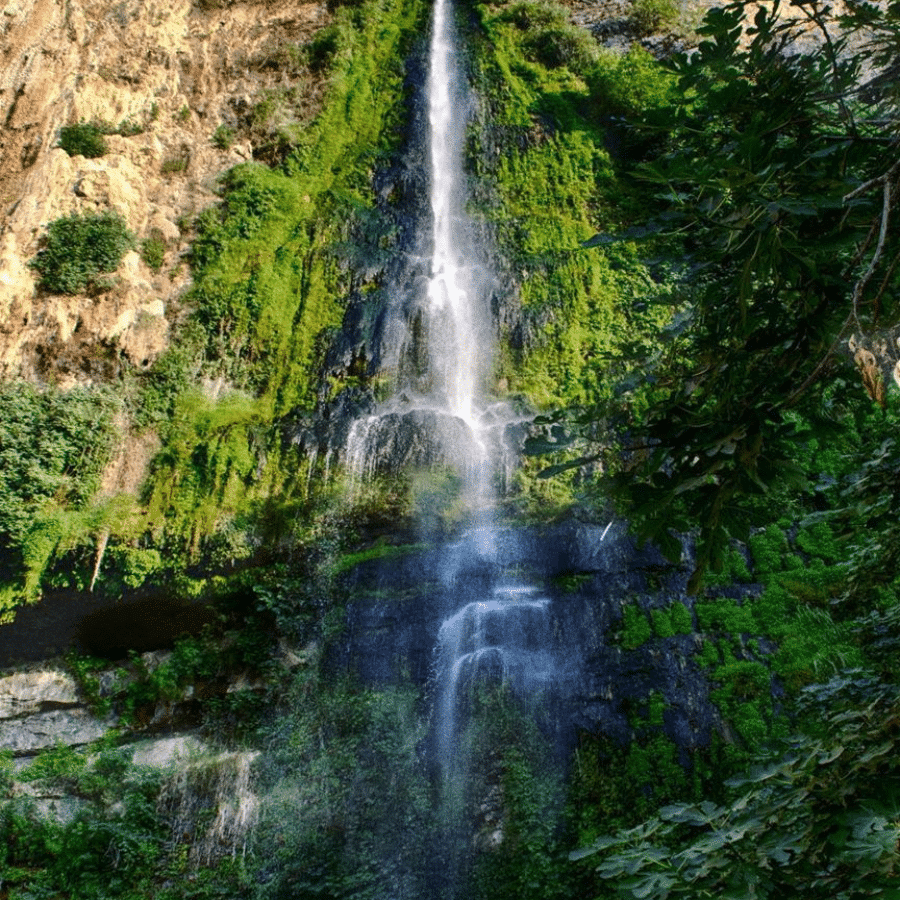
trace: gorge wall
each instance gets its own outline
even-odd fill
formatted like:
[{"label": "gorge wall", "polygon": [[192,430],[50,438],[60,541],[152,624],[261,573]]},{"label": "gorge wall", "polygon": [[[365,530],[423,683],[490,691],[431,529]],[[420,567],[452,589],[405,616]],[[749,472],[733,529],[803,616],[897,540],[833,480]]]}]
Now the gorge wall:
[{"label": "gorge wall", "polygon": [[[560,430],[539,414],[601,401],[628,367],[631,344],[654,335],[666,316],[652,304],[668,290],[629,241],[585,251],[582,242],[629,219],[635,202],[617,177],[618,137],[609,120],[631,105],[660,103],[668,84],[646,53],[603,56],[596,37],[618,45],[634,24],[599,27],[597,9],[563,7],[545,4],[463,4],[465,75],[473,88],[464,153],[473,233],[494,257],[484,296],[495,346],[480,397],[501,447],[489,505],[501,573],[547,600],[541,638],[555,661],[552,703],[530,719],[499,677],[473,693],[464,828],[453,831],[440,816],[430,734],[440,627],[456,609],[496,587],[499,569],[463,552],[471,430],[463,418],[410,403],[431,387],[426,345],[407,341],[405,358],[386,315],[423,288],[424,56],[429,9],[414,0],[319,6],[282,3],[56,4],[8,5],[4,41],[0,367],[6,408],[32,430],[3,487],[3,606],[9,663],[24,638],[66,658],[0,679],[0,744],[10,752],[4,783],[15,815],[52,847],[54,835],[116,834],[79,856],[78,878],[102,878],[84,860],[104,859],[148,895],[187,897],[204,878],[225,896],[427,898],[576,895],[591,878],[567,865],[566,852],[605,829],[609,814],[628,821],[674,799],[697,798],[775,723],[783,682],[807,678],[768,637],[796,604],[786,587],[795,540],[817,589],[828,590],[823,561],[790,523],[752,537],[700,597],[688,596],[689,541],[681,568],[634,542],[603,499],[591,494],[591,466],[541,479],[542,459],[522,453],[526,437],[553,447]],[[76,296],[48,293],[29,266],[56,218],[107,210],[119,212],[136,240],[107,285]],[[104,122],[106,155],[89,160],[56,147],[63,125]],[[83,438],[42,454],[41,432],[70,433],[72,409],[102,451],[86,465]],[[36,852],[25,861],[58,892],[72,889],[67,868]],[[350,453],[360,421],[368,432]],[[411,314],[409,334],[428,325]]]}]

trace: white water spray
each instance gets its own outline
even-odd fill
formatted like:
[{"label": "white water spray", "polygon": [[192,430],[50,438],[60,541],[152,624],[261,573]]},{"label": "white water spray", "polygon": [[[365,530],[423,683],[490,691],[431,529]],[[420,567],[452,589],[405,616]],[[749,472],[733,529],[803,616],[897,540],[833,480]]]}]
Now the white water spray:
[{"label": "white water spray", "polygon": [[447,0],[435,0],[427,91],[429,110],[429,145],[433,247],[428,295],[429,307],[429,357],[437,389],[444,396],[448,411],[468,424],[477,436],[480,426],[474,410],[476,384],[482,362],[480,355],[482,342],[476,326],[476,297],[471,296],[471,267],[467,271],[463,236],[469,229],[464,217],[463,150],[464,133],[461,98],[454,55],[455,32]]}]

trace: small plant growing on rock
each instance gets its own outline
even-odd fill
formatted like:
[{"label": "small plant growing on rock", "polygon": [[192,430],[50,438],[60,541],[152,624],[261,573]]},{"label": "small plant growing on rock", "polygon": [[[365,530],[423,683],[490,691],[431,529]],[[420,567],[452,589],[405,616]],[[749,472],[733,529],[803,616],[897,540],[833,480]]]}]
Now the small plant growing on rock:
[{"label": "small plant growing on rock", "polygon": [[633,22],[642,34],[649,34],[669,28],[677,22],[680,12],[678,0],[635,0],[631,10]]},{"label": "small plant growing on rock", "polygon": [[162,175],[179,174],[184,173],[188,166],[188,159],[183,156],[172,156],[163,160],[160,167],[160,171]]},{"label": "small plant growing on rock", "polygon": [[104,129],[94,123],[81,122],[81,123],[65,126],[60,131],[59,146],[67,152],[69,156],[82,156],[86,158],[100,158],[107,152],[107,145],[104,136]]},{"label": "small plant growing on rock", "polygon": [[50,293],[71,295],[89,291],[101,291],[109,288],[109,280],[101,277],[116,270],[125,252],[134,246],[134,239],[122,218],[112,211],[98,214],[75,215],[58,219],[50,223],[44,246],[28,265],[40,274],[39,287]]},{"label": "small plant growing on rock", "polygon": [[159,271],[163,265],[166,249],[166,241],[162,231],[155,227],[141,245],[141,258],[149,268],[155,272]]},{"label": "small plant growing on rock", "polygon": [[216,148],[224,151],[230,149],[234,142],[235,138],[234,130],[223,123],[217,127],[211,139],[213,144]]}]

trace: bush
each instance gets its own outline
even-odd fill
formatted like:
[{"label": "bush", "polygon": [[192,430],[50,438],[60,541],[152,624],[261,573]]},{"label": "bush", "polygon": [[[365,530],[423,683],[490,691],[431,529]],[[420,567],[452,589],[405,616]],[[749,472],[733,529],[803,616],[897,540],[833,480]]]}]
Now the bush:
[{"label": "bush", "polygon": [[111,444],[115,437],[113,422],[116,402],[111,392],[78,388],[65,392],[50,390],[42,392],[26,382],[13,382],[0,386],[0,540],[24,541],[36,514],[50,498],[79,507],[92,496],[101,473],[108,460]]},{"label": "bush", "polygon": [[213,134],[211,141],[216,148],[224,151],[230,149],[234,142],[235,138],[235,134],[233,129],[223,124],[218,126]]},{"label": "bush", "polygon": [[503,13],[502,19],[510,22],[523,31],[564,27],[568,22],[568,17],[564,8],[555,3],[532,2],[534,0],[525,0],[517,3]]},{"label": "bush", "polygon": [[158,229],[152,229],[150,235],[142,242],[141,249],[141,258],[154,272],[158,272],[161,268],[164,261],[166,249],[166,241],[162,232]]},{"label": "bush", "polygon": [[98,214],[75,215],[58,219],[49,225],[45,245],[29,265],[40,274],[39,287],[47,292],[73,295],[91,290],[98,291],[109,288],[108,280],[100,276],[115,271],[126,251],[134,246],[134,239],[122,218],[112,211]]},{"label": "bush", "polygon": [[635,0],[632,9],[632,19],[638,29],[644,34],[649,34],[672,26],[678,19],[680,11],[678,0]]},{"label": "bush", "polygon": [[60,131],[59,146],[66,151],[69,156],[82,156],[86,158],[97,158],[103,156],[107,151],[107,146],[104,137],[104,130],[94,123],[82,122],[74,125],[64,126]]},{"label": "bush", "polygon": [[589,86],[601,112],[618,116],[633,116],[640,113],[666,106],[675,85],[675,80],[651,54],[639,45],[634,45],[624,56],[610,51],[601,54],[598,62],[588,77]]},{"label": "bush", "polygon": [[164,175],[184,173],[187,169],[188,165],[188,159],[183,156],[172,156],[163,160],[160,166],[160,173]]},{"label": "bush", "polygon": [[573,25],[567,24],[562,26],[541,31],[528,39],[526,49],[531,57],[549,68],[557,68],[565,66],[575,72],[583,71],[596,60],[598,52],[596,42],[588,32]]},{"label": "bush", "polygon": [[319,73],[326,71],[346,40],[346,36],[340,24],[332,24],[318,31],[305,49],[307,64],[311,71]]}]

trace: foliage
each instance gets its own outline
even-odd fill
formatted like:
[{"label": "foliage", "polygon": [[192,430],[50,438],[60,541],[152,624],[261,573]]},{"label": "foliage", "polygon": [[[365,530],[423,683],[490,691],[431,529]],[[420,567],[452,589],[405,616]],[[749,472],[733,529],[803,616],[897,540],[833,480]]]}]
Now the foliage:
[{"label": "foliage", "polygon": [[38,511],[51,497],[61,503],[82,504],[92,496],[99,475],[108,460],[115,434],[112,419],[118,404],[112,393],[103,390],[76,388],[66,392],[53,390],[40,391],[34,385],[23,382],[8,382],[0,387],[0,539],[21,541]]},{"label": "foliage", "polygon": [[143,240],[141,244],[141,258],[147,265],[151,269],[155,272],[160,271],[164,261],[167,245],[164,234],[158,229],[153,229],[148,237]]},{"label": "foliage", "polygon": [[211,141],[216,148],[224,151],[230,149],[234,142],[235,138],[234,129],[225,124],[220,124],[215,130],[212,136]]},{"label": "foliage", "polygon": [[671,804],[643,824],[597,840],[593,845],[572,854],[575,859],[602,853],[597,870],[601,878],[613,880],[624,896],[663,898],[709,896],[741,898],[752,897],[859,898],[896,892],[900,875],[900,854],[898,850],[898,782],[896,720],[900,698],[894,685],[880,684],[852,670],[830,682],[806,690],[805,700],[820,722],[814,732],[793,738],[780,755],[762,759],[759,766],[730,783],[735,793],[728,803]]},{"label": "foliage", "polygon": [[573,25],[565,8],[554,2],[530,0],[521,0],[503,12],[501,18],[514,24],[523,34],[522,46],[527,57],[550,68],[566,67],[575,72],[584,71],[597,56],[596,43],[586,31]]},{"label": "foliage", "polygon": [[[607,246],[616,239],[653,238],[655,252],[684,252],[686,261],[677,290],[660,297],[670,307],[670,324],[642,365],[644,393],[636,408],[634,386],[623,383],[620,402],[593,408],[574,420],[595,431],[602,422],[636,439],[606,458],[619,475],[603,483],[615,489],[639,534],[676,559],[681,549],[671,532],[700,528],[694,590],[708,567],[719,568],[730,537],[745,540],[766,506],[745,501],[780,485],[799,485],[804,475],[794,461],[797,447],[808,435],[836,434],[853,424],[841,409],[854,400],[847,391],[825,390],[828,378],[841,371],[837,348],[855,330],[889,322],[896,314],[896,288],[891,276],[896,241],[884,227],[882,195],[895,176],[884,156],[893,139],[853,91],[862,54],[841,52],[844,41],[828,35],[823,53],[797,55],[786,50],[807,21],[795,22],[763,8],[757,11],[746,43],[739,38],[746,23],[744,6],[738,4],[710,11],[700,32],[705,38],[695,53],[674,56],[669,64],[679,84],[671,106],[652,109],[634,125],[639,132],[666,137],[661,149],[631,172],[647,186],[653,212],[616,237],[601,233],[585,245]],[[807,12],[820,25],[817,6]],[[890,22],[881,31],[890,38]]]},{"label": "foliage", "polygon": [[[198,561],[202,553],[218,554],[230,535],[238,535],[248,554],[264,537],[269,546],[280,547],[296,527],[298,509],[304,506],[311,473],[283,438],[281,419],[292,410],[311,409],[316,403],[323,360],[343,315],[350,275],[337,264],[336,252],[359,214],[377,214],[371,172],[385,150],[396,144],[403,107],[403,75],[400,62],[424,11],[417,1],[372,0],[355,9],[338,9],[334,19],[336,47],[318,115],[291,126],[291,150],[278,169],[255,163],[236,166],[221,178],[221,204],[200,215],[190,259],[194,282],[184,299],[192,315],[173,346],[148,372],[139,374],[138,421],[160,427],[164,447],[154,462],[145,498],[155,544]],[[215,382],[229,386],[218,398],[205,396],[201,385]]]},{"label": "foliage", "polygon": [[[562,790],[552,744],[541,731],[534,717],[535,705],[513,697],[506,686],[482,686],[475,701],[472,720],[459,740],[466,747],[468,788],[465,798],[468,808],[489,806],[493,797],[500,807],[493,811],[498,821],[492,824],[489,812],[473,839],[477,849],[470,870],[466,862],[457,862],[457,883],[444,896],[458,896],[459,884],[463,886],[463,895],[474,900],[503,900],[511,895],[528,900],[559,900],[571,896],[570,878],[555,827],[562,800]],[[466,822],[462,827],[462,839],[458,846],[463,857],[469,856],[469,838]],[[502,841],[496,846],[490,845],[490,828],[502,826]],[[453,844],[447,841],[448,848],[452,853]]]},{"label": "foliage", "polygon": [[51,293],[72,294],[109,289],[109,279],[101,277],[115,271],[126,251],[134,246],[134,240],[124,220],[115,212],[75,215],[58,219],[49,224],[43,247],[29,265],[39,273],[39,287]]},{"label": "foliage", "polygon": [[678,0],[634,0],[631,10],[631,17],[637,27],[642,34],[650,34],[672,26],[677,21],[680,11],[680,5]]},{"label": "foliage", "polygon": [[100,476],[110,457],[116,434],[113,418],[120,404],[110,391],[78,387],[66,392],[54,390],[41,391],[26,382],[10,382],[0,386],[0,545],[4,550],[0,571],[7,586],[0,592],[0,613],[25,598],[34,599],[47,564],[58,550],[66,549],[99,528],[118,511],[113,502],[98,506],[89,503],[99,484]]},{"label": "foliage", "polygon": [[67,152],[70,157],[78,155],[88,158],[95,158],[102,157],[107,151],[107,146],[104,137],[104,130],[94,123],[81,122],[76,124],[65,126],[60,130],[59,146]]},{"label": "foliage", "polygon": [[675,79],[672,73],[661,67],[653,56],[636,43],[624,54],[609,52],[601,54],[597,63],[586,76],[590,89],[591,97],[601,112],[611,115],[632,117],[665,107],[671,103],[674,97]]},{"label": "foliage", "polygon": [[121,750],[95,747],[89,756],[63,748],[43,752],[19,778],[33,782],[36,789],[58,792],[61,786],[73,798],[67,802],[76,812],[60,821],[40,815],[37,809],[20,797],[4,801],[0,807],[0,872],[5,894],[12,900],[29,900],[36,897],[107,898],[111,900],[140,900],[159,897],[169,900],[208,900],[251,896],[242,860],[229,860],[201,871],[187,870],[185,849],[165,818],[159,815],[160,773],[136,769]]}]

